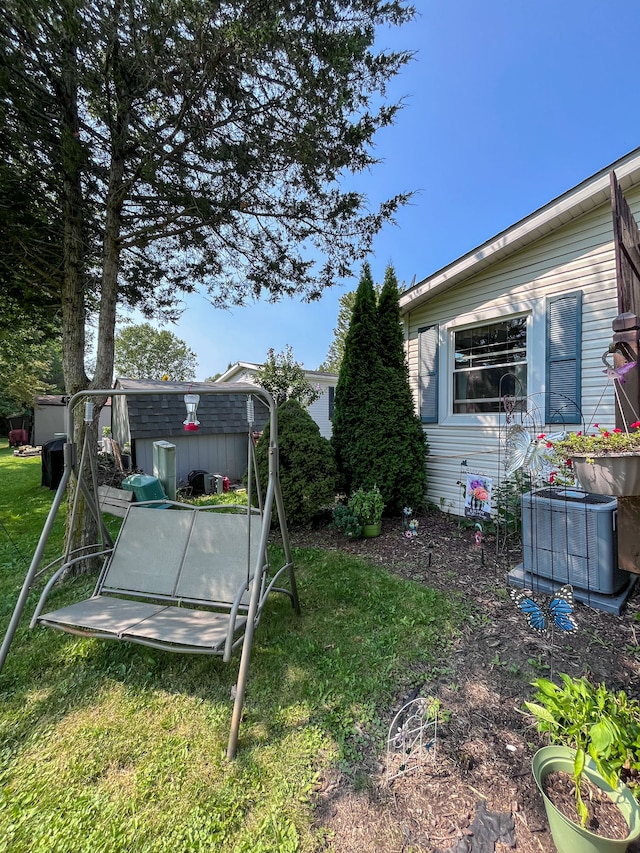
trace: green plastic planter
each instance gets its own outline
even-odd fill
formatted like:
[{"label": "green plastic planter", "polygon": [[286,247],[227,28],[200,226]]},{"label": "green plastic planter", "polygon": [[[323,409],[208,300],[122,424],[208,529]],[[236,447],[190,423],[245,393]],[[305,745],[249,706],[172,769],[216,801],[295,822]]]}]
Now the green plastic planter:
[{"label": "green plastic planter", "polygon": [[362,534],[364,538],[373,538],[379,536],[381,533],[381,521],[376,524],[365,524],[363,527],[363,532]]},{"label": "green plastic planter", "polygon": [[611,839],[596,835],[579,824],[571,821],[559,812],[544,792],[542,782],[549,772],[562,771],[573,774],[575,751],[562,746],[548,746],[541,749],[534,755],[532,766],[535,780],[542,794],[551,833],[558,853],[624,853],[630,842],[640,836],[640,808],[633,795],[626,785],[619,781],[616,791],[607,783],[597,771],[591,759],[587,761],[584,773],[588,779],[608,794],[618,806],[631,829],[625,839]]}]

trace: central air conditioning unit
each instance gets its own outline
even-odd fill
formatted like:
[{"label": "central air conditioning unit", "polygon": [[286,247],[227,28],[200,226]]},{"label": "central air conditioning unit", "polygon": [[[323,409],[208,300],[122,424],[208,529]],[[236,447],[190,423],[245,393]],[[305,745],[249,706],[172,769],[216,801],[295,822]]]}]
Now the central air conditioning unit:
[{"label": "central air conditioning unit", "polygon": [[550,579],[560,584],[569,583],[578,588],[609,595],[618,592],[629,580],[628,574],[618,568],[616,520],[617,516],[617,500],[613,497],[593,494],[574,489],[548,488],[536,492],[523,494],[522,502],[523,568],[528,573]]},{"label": "central air conditioning unit", "polygon": [[628,574],[618,568],[618,540],[616,525],[618,503],[615,498],[605,495],[595,495],[575,489],[549,488],[522,495],[522,531],[523,567],[526,572],[561,583],[569,583],[576,587],[608,595],[618,592],[629,580]]}]

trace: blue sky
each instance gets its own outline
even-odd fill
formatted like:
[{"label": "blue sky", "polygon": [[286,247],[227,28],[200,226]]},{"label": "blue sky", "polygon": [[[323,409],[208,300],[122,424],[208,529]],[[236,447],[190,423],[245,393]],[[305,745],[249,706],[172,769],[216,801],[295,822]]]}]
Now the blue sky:
[{"label": "blue sky", "polygon": [[[375,240],[370,261],[375,281],[381,281],[388,262],[393,263],[400,282],[426,277],[640,145],[640,111],[636,97],[640,35],[640,3],[636,0],[536,0],[530,4],[519,0],[418,0],[416,21],[405,27],[380,31],[377,48],[417,50],[416,58],[390,86],[390,98],[404,97],[407,103],[394,126],[378,134],[375,154],[384,162],[356,182],[374,204],[401,191],[417,191],[412,203],[399,213],[396,226],[387,225]],[[307,304],[289,299],[274,305],[264,303],[222,311],[212,308],[203,296],[191,297],[181,320],[172,330],[198,354],[198,380],[224,370],[231,361],[262,361],[269,346],[280,352],[290,343],[296,359],[309,369],[316,369],[325,357],[332,339],[341,294],[358,286],[355,280],[327,292],[319,303]]]}]

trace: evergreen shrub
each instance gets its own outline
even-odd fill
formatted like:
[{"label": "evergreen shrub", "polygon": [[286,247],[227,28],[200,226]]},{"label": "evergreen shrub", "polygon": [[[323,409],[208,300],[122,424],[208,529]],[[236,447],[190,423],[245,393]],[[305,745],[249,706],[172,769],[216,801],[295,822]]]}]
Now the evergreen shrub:
[{"label": "evergreen shrub", "polygon": [[[319,427],[308,412],[296,400],[290,399],[278,406],[278,416],[280,479],[284,505],[288,524],[308,525],[323,508],[334,505],[336,492],[336,467],[330,442],[320,434]],[[268,477],[268,454],[270,435],[268,424],[256,447],[261,489],[265,496]]]}]

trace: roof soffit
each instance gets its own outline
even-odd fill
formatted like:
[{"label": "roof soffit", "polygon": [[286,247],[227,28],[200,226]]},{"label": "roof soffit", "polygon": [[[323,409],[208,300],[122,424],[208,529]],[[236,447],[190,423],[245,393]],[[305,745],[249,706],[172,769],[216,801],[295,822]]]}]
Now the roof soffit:
[{"label": "roof soffit", "polygon": [[610,172],[614,170],[623,191],[640,183],[640,148],[589,178],[569,191],[498,234],[485,243],[420,282],[400,296],[400,310],[403,315],[415,309],[430,299],[502,260],[597,207],[610,201]]}]

